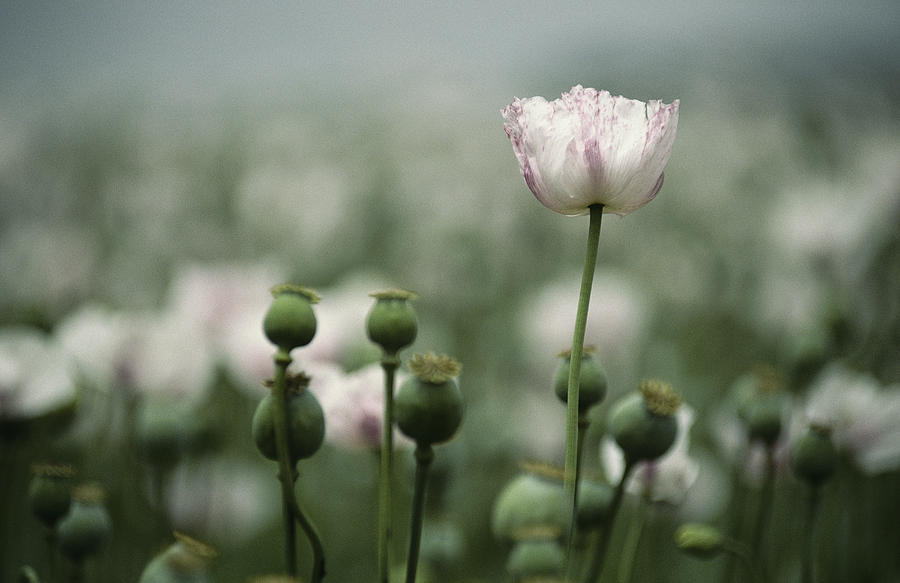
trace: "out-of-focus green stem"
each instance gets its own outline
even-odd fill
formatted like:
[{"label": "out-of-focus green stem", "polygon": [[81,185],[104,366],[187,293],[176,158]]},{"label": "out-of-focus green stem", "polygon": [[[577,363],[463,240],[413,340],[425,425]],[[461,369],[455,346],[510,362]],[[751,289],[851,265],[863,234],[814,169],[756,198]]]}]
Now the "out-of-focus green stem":
[{"label": "out-of-focus green stem", "polygon": [[434,457],[433,450],[430,445],[418,444],[415,451],[416,467],[414,491],[413,496],[409,548],[407,559],[406,583],[415,583],[424,515],[424,501],[429,467]]},{"label": "out-of-focus green stem", "polygon": [[750,574],[754,582],[759,583],[765,583],[766,581],[763,571],[759,564],[753,560],[750,549],[744,544],[727,536],[723,542],[723,547],[726,552],[740,560]]},{"label": "out-of-focus green stem", "polygon": [[626,462],[622,477],[615,489],[613,498],[610,505],[608,522],[606,528],[595,538],[593,548],[589,549],[588,566],[582,579],[583,583],[593,583],[598,580],[608,562],[608,547],[614,533],[615,521],[622,503],[627,482],[635,466],[634,462],[626,459]]},{"label": "out-of-focus green stem", "polygon": [[802,583],[813,583],[815,579],[814,567],[815,547],[815,532],[819,505],[821,496],[820,486],[814,485],[810,487],[807,514],[807,519],[805,535],[806,536],[802,567]]},{"label": "out-of-focus green stem", "polygon": [[382,442],[380,456],[379,500],[378,561],[379,583],[389,583],[390,555],[390,548],[392,536],[392,500],[390,488],[393,471],[393,402],[395,375],[399,362],[396,353],[389,355],[385,353],[381,363],[385,374],[384,403],[382,430]]},{"label": "out-of-focus green stem", "polygon": [[642,498],[638,502],[637,509],[634,516],[629,524],[619,561],[618,578],[618,583],[630,583],[631,581],[636,557],[648,510],[649,501]]},{"label": "out-of-focus green stem", "polygon": [[[579,396],[581,365],[588,310],[598,250],[603,205],[598,204],[589,206],[590,218],[589,229],[575,324],[573,335],[567,391],[566,439],[565,450],[565,470],[564,477],[565,487],[570,499],[572,523],[574,524],[577,490]],[[572,539],[571,529],[567,547],[571,549]]]},{"label": "out-of-focus green stem", "polygon": [[763,481],[752,538],[752,558],[765,576],[766,571],[764,554],[762,547],[762,541],[774,497],[775,473],[774,446],[766,446],[765,453],[765,461]]}]

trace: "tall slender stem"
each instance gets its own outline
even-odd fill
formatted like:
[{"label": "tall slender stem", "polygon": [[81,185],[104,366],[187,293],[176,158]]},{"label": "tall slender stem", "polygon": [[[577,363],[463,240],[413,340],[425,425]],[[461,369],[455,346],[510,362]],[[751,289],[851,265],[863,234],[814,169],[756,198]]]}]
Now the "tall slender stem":
[{"label": "tall slender stem", "polygon": [[392,536],[392,505],[390,488],[393,471],[393,402],[395,375],[399,362],[395,353],[391,355],[385,354],[381,362],[385,377],[383,421],[382,426],[382,442],[380,456],[379,502],[378,559],[379,583],[389,583],[390,553],[390,548]]},{"label": "tall slender stem", "polygon": [[311,583],[318,583],[325,577],[325,565],[324,548],[319,534],[316,528],[300,507],[293,495],[292,495],[289,501],[293,516],[300,525],[310,542],[313,553],[313,562],[311,579]]},{"label": "tall slender stem", "polygon": [[418,444],[415,451],[416,467],[414,491],[413,496],[409,548],[407,560],[406,583],[415,583],[424,514],[424,501],[429,467],[434,457],[433,450],[430,445]]},{"label": "tall slender stem", "polygon": [[[588,237],[571,350],[570,366],[567,389],[566,440],[565,451],[565,472],[564,476],[565,486],[571,501],[571,512],[573,524],[576,507],[576,494],[578,450],[579,392],[582,356],[588,310],[598,250],[603,204],[589,206],[590,217]],[[572,538],[570,530],[568,546],[571,547]]]},{"label": "tall slender stem", "polygon": [[279,467],[278,475],[282,491],[282,509],[285,537],[285,569],[287,574],[292,577],[296,577],[298,573],[296,550],[296,532],[294,518],[292,510],[293,492],[293,478],[294,474],[290,460],[287,403],[286,372],[292,360],[287,351],[279,349],[274,356],[275,370],[273,387],[274,425]]},{"label": "tall slender stem", "polygon": [[592,583],[597,581],[608,561],[607,552],[609,544],[614,532],[615,521],[623,500],[627,482],[635,466],[634,462],[627,459],[622,477],[615,489],[613,498],[610,505],[608,522],[605,529],[595,538],[593,548],[589,550],[588,566],[582,579],[583,583]]},{"label": "tall slender stem", "polygon": [[815,530],[820,499],[820,486],[814,485],[810,487],[807,515],[807,519],[805,535],[806,536],[802,567],[802,583],[811,583],[815,580],[814,571],[815,543]]}]

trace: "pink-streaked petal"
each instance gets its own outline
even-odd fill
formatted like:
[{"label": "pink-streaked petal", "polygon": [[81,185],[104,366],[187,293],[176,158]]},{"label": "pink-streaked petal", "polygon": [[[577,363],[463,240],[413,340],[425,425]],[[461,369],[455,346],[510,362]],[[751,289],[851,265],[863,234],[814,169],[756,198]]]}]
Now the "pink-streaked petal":
[{"label": "pink-streaked petal", "polygon": [[552,210],[567,215],[587,214],[589,205],[604,204],[604,211],[624,215],[646,204],[656,196],[662,184],[663,171],[671,153],[677,125],[679,102],[664,104],[658,100],[643,102],[576,85],[557,100],[549,102],[540,97],[517,99],[503,110],[504,125],[526,183],[540,202]]}]

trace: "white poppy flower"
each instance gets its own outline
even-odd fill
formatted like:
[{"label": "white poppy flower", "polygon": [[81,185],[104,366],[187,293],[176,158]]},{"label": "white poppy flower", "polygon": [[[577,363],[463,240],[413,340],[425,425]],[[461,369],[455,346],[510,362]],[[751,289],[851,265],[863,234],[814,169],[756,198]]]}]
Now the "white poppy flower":
[{"label": "white poppy flower", "polygon": [[604,204],[604,212],[624,215],[646,204],[656,196],[663,184],[663,170],[669,158],[675,137],[678,118],[679,100],[667,105],[658,100],[643,102],[577,85],[559,99],[549,102],[541,97],[516,99],[502,111],[506,129],[527,185],[542,204],[554,211],[571,216],[587,214],[589,205]]}]

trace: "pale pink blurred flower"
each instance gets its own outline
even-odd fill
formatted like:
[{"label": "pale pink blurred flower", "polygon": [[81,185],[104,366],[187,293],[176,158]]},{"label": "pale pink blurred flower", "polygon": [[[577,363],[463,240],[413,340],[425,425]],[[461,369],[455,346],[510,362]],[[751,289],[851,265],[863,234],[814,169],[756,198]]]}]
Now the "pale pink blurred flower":
[{"label": "pale pink blurred flower", "polygon": [[832,427],[832,438],[838,450],[846,453],[863,472],[869,474],[880,474],[900,467],[900,385],[882,386],[871,376],[851,370],[842,364],[835,363],[828,366],[815,381],[808,396],[805,413],[808,421]]},{"label": "pale pink blurred flower", "polygon": [[277,495],[271,486],[272,477],[268,468],[228,458],[210,459],[179,464],[170,477],[166,491],[166,504],[172,527],[178,530],[202,534],[216,542],[237,543],[247,540],[257,535],[278,517]]},{"label": "pale pink blurred flower", "polygon": [[624,215],[646,204],[656,196],[663,184],[663,170],[669,158],[675,137],[678,118],[679,100],[667,105],[656,99],[646,103],[577,85],[559,99],[549,102],[542,97],[516,99],[502,111],[506,129],[527,185],[545,207],[565,215],[586,215],[589,205],[604,204],[604,212]]},{"label": "pale pink blurred flower", "polygon": [[64,353],[51,337],[35,329],[23,327],[0,328],[0,420],[13,420],[34,418],[74,401],[76,396],[74,383],[65,364]]},{"label": "pale pink blurred flower", "polygon": [[[335,367],[330,370],[324,368],[322,362],[307,367],[312,380],[310,388],[319,398],[326,416],[326,440],[341,447],[374,449],[380,447],[384,404],[384,375],[380,364],[372,364],[351,373],[344,373]],[[408,376],[399,370],[395,381],[398,388]],[[401,445],[406,441],[395,432],[395,444]],[[317,374],[321,379],[321,384],[317,385]]]},{"label": "pale pink blurred flower", "polygon": [[[592,290],[592,308],[588,314],[585,344],[595,346],[599,360],[610,374],[614,370],[627,371],[639,356],[651,315],[651,307],[643,291],[623,274],[618,272],[599,270],[595,274]],[[571,346],[572,338],[572,327],[576,313],[580,275],[573,273],[570,277],[549,283],[528,299],[520,310],[520,329],[529,350],[529,361],[535,363],[537,370],[546,370],[548,383],[558,362],[556,353]]]},{"label": "pale pink blurred flower", "polygon": [[[690,442],[689,435],[695,416],[693,409],[686,405],[682,405],[676,414],[678,429],[676,441],[666,454],[654,461],[641,463],[634,469],[625,490],[634,494],[646,496],[652,502],[665,502],[676,506],[683,503],[691,487],[698,478],[700,468],[699,464],[689,453]],[[615,485],[621,480],[624,469],[624,456],[621,450],[608,435],[601,441],[601,458],[607,480]]]},{"label": "pale pink blurred flower", "polygon": [[78,380],[85,383],[93,389],[108,391],[130,383],[130,361],[135,339],[138,333],[130,315],[98,304],[85,304],[67,316],[54,330],[54,335],[65,353],[69,364]]}]

